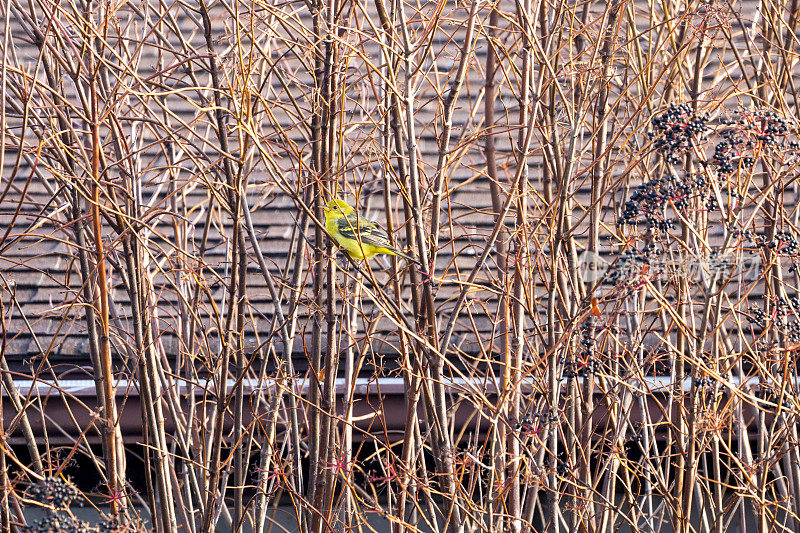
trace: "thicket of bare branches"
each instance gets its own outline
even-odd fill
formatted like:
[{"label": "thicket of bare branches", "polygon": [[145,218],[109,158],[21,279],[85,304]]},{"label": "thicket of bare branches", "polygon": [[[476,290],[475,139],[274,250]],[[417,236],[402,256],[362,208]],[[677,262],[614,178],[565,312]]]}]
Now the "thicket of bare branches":
[{"label": "thicket of bare branches", "polygon": [[[279,508],[300,532],[369,530],[382,519],[395,531],[657,531],[800,530],[800,463],[796,363],[800,333],[796,94],[797,0],[786,2],[478,2],[295,1],[101,2],[3,0],[2,5],[0,244],[2,347],[2,530],[154,531],[274,530]],[[384,227],[421,265],[394,258],[358,263],[337,252],[324,228],[323,204],[341,196]],[[79,456],[103,482],[97,490],[79,490],[81,473],[70,465]],[[99,507],[109,521],[88,525],[69,510],[78,502]],[[79,394],[63,384],[80,377],[93,379],[94,394]],[[146,468],[132,477],[129,464],[135,440]],[[133,440],[122,428],[131,417],[142,422]],[[49,512],[37,522],[25,511],[37,505]],[[64,419],[53,419],[52,406],[64,408]]]}]

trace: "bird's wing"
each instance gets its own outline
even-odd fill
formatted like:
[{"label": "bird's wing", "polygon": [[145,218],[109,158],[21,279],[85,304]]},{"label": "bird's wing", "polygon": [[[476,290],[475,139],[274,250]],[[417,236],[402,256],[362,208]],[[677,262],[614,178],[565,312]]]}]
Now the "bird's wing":
[{"label": "bird's wing", "polygon": [[393,249],[386,233],[382,228],[356,215],[341,217],[337,222],[337,227],[342,236],[350,239],[359,240],[363,244],[379,247]]}]

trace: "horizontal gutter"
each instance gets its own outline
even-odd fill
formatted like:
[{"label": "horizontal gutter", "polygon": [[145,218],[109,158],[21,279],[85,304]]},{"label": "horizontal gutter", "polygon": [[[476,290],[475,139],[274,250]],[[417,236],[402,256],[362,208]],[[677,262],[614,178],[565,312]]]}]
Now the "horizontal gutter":
[{"label": "horizontal gutter", "polygon": [[[77,396],[96,396],[95,381],[87,379],[66,379],[54,381],[46,379],[13,379],[19,394],[26,396],[30,394],[48,396],[54,393]],[[406,394],[406,385],[403,378],[367,378],[359,377],[354,380],[353,393],[357,395],[381,394],[385,395]],[[482,378],[444,378],[444,386],[452,392],[490,394],[495,394],[500,388],[495,382]],[[630,379],[624,384],[642,393],[665,393],[674,389],[674,381],[668,376],[649,376],[641,379]],[[205,391],[213,392],[215,388],[214,381],[210,380],[198,383],[180,379],[172,378],[173,388],[177,387],[179,394],[185,394],[192,388],[195,394],[201,394]],[[723,388],[735,388],[741,391],[751,391],[765,385],[777,385],[769,381],[760,382],[754,378],[746,379],[741,387],[739,377],[733,377],[720,383]],[[243,380],[243,388],[246,393],[252,393],[259,390],[272,390],[280,382],[274,378],[262,379],[248,378]],[[116,394],[124,396],[138,395],[138,381],[123,379],[116,382]],[[287,381],[294,381],[294,388],[303,395],[308,394],[311,385],[307,378],[297,378],[280,381],[285,388]],[[341,395],[347,392],[346,379],[336,378],[336,393]],[[521,384],[522,392],[529,392],[534,390],[536,383],[533,379],[527,378]],[[603,394],[605,387],[599,382],[609,378],[595,378],[596,389],[599,394]],[[683,380],[683,390],[687,392],[691,389],[691,377]],[[229,378],[227,382],[227,390],[232,391],[238,381]],[[3,386],[2,394],[7,397],[8,393]],[[578,382],[582,383],[584,378],[577,377]],[[566,385],[567,379],[562,379],[562,385]],[[794,379],[794,386],[799,381]]]},{"label": "horizontal gutter", "polygon": [[[13,381],[19,395],[33,399],[25,411],[41,413],[30,417],[33,433],[38,440],[46,437],[51,444],[73,444],[79,434],[89,443],[100,444],[101,436],[97,428],[86,433],[85,428],[96,425],[98,404],[94,380],[87,379],[38,380],[18,379]],[[383,439],[387,434],[400,440],[405,433],[407,391],[403,378],[382,377],[353,379],[353,422],[358,430],[354,436],[356,440],[371,438]],[[479,427],[474,427],[474,414],[482,407],[494,406],[499,388],[496,382],[485,377],[447,379],[443,382],[451,395],[465,394],[478,402],[454,402],[451,414],[456,427],[469,426],[481,432],[489,431],[489,421],[483,420]],[[645,420],[656,421],[663,419],[665,404],[674,388],[670,377],[651,376],[615,384],[628,387],[646,400],[643,404],[635,403],[630,414],[632,423]],[[143,438],[143,421],[141,417],[141,398],[134,380],[122,379],[116,383],[116,393],[120,411],[119,427],[124,441],[128,443],[141,443]],[[731,391],[746,403],[745,423],[753,423],[760,400],[753,394],[761,385],[753,378],[741,384],[737,378],[720,383],[723,389]],[[257,391],[269,391],[278,386],[289,388],[291,384],[298,395],[307,396],[311,386],[307,377],[281,380],[272,379],[247,379],[243,381],[245,393],[251,395]],[[11,401],[2,403],[7,442],[16,445],[25,444]],[[201,396],[214,393],[213,380],[200,384],[172,378],[171,383],[181,396],[191,391],[201,402],[212,400]],[[601,427],[611,405],[617,401],[612,393],[605,401],[598,402],[591,425]],[[336,381],[337,403],[341,405],[348,390],[345,379],[339,377]],[[605,376],[597,376],[597,396],[606,395],[610,379]],[[532,379],[525,379],[520,387],[524,393],[540,390]],[[165,431],[170,434],[177,426],[167,415],[165,419]],[[256,414],[248,410],[242,422],[248,424]],[[691,379],[683,380],[683,391],[691,388]],[[232,427],[233,417],[225,417],[225,428]],[[236,386],[236,380],[227,380],[228,392]],[[657,439],[669,438],[666,431],[656,434]],[[649,418],[644,418],[643,408],[649,412]]]}]

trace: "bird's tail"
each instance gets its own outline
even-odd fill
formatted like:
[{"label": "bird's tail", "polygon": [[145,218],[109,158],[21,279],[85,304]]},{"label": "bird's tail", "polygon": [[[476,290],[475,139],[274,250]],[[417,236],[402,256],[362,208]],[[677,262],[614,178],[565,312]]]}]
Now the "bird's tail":
[{"label": "bird's tail", "polygon": [[394,255],[405,259],[418,265],[419,266],[421,266],[421,262],[415,258],[398,250],[393,248],[391,251],[392,255]]},{"label": "bird's tail", "polygon": [[422,269],[422,263],[415,258],[396,249],[392,248],[389,252],[393,255],[403,258],[417,265],[418,267],[418,272],[422,275],[424,279],[430,280],[431,278],[429,273]]}]

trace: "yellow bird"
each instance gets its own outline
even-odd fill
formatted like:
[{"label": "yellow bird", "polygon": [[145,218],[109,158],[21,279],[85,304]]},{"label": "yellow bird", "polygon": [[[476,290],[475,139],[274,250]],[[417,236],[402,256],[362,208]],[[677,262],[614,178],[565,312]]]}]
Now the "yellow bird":
[{"label": "yellow bird", "polygon": [[413,262],[418,263],[416,259],[399,251],[391,245],[387,233],[380,227],[358,215],[353,208],[341,199],[332,199],[324,206],[326,228],[338,245],[352,258],[358,260],[371,258],[378,254],[387,254],[401,257]]}]

